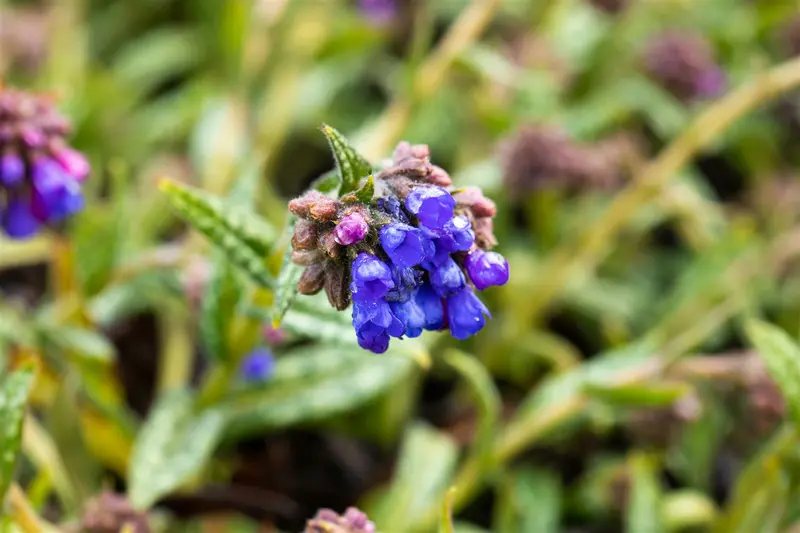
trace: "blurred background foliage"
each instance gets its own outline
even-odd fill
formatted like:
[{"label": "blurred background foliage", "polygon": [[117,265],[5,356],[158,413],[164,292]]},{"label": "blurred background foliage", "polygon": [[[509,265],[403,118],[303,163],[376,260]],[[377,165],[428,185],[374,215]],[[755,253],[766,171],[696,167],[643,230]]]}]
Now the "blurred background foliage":
[{"label": "blurred background foliage", "polygon": [[[0,0],[0,75],[7,86],[52,93],[75,125],[72,143],[93,162],[86,210],[66,227],[26,242],[0,241],[0,452],[22,448],[18,459],[0,453],[0,494],[8,490],[3,526],[10,531],[146,531],[299,531],[319,507],[360,506],[384,533],[435,531],[524,533],[800,532],[798,433],[800,286],[797,282],[800,120],[794,86],[800,83],[800,21],[797,3],[786,0],[459,0],[348,2],[344,0]],[[457,185],[478,185],[499,204],[495,232],[513,271],[509,285],[487,291],[493,318],[481,334],[466,343],[429,333],[379,357],[357,349],[348,316],[311,297],[298,298],[276,330],[271,309],[287,300],[273,282],[285,248],[286,202],[334,166],[321,125],[331,123],[377,164],[401,139],[430,145],[433,162],[449,170]],[[264,253],[260,286],[178,215],[198,211],[216,221],[240,212],[239,238]],[[270,346],[278,362],[266,383],[243,383],[236,375],[241,359],[258,346]],[[453,485],[454,525],[438,521],[446,490]],[[157,185],[167,176],[175,185],[168,196]]]}]

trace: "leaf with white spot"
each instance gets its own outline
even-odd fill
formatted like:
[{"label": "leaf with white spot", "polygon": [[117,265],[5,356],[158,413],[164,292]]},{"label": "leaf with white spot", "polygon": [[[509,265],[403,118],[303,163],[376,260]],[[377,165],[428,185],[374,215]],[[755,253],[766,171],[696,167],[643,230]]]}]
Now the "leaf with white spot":
[{"label": "leaf with white spot", "polygon": [[321,420],[364,404],[383,393],[396,383],[409,377],[414,365],[412,359],[391,352],[378,356],[366,355],[360,348],[332,347],[322,350],[316,347],[295,350],[278,359],[272,378],[261,386],[236,392],[230,395],[218,405],[228,423],[225,439],[238,439],[297,424]]},{"label": "leaf with white spot", "polygon": [[356,190],[358,187],[361,179],[369,176],[372,172],[372,166],[349,142],[342,134],[333,128],[327,125],[323,125],[322,130],[327,138],[335,159],[337,168],[341,179],[341,186],[338,194],[341,196]]},{"label": "leaf with white spot", "polygon": [[21,443],[22,430],[25,407],[29,391],[34,379],[34,372],[30,369],[23,369],[10,374],[0,382],[0,508],[1,510],[5,494],[11,483],[15,466]]},{"label": "leaf with white spot", "polygon": [[208,410],[195,414],[193,397],[189,391],[175,390],[161,397],[142,427],[134,445],[129,471],[129,497],[133,506],[138,509],[147,509],[162,497],[177,489],[204,466],[214,450],[224,427],[223,414],[216,410]]},{"label": "leaf with white spot", "polygon": [[215,245],[222,250],[233,264],[242,269],[261,287],[272,288],[274,280],[266,265],[266,261],[275,240],[275,232],[266,221],[249,211],[195,188],[164,180],[160,186],[162,190],[170,199],[173,206],[180,216],[196,229],[205,235]]}]

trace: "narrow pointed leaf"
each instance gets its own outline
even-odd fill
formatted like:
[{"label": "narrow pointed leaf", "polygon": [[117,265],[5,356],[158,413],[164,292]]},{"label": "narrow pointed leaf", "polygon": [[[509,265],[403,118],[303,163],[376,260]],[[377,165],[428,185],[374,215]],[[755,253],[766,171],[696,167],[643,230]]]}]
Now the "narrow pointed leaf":
[{"label": "narrow pointed leaf", "polygon": [[16,462],[21,443],[23,420],[28,393],[34,378],[34,373],[30,368],[12,373],[0,382],[0,509],[5,498],[4,497],[11,483]]},{"label": "narrow pointed leaf", "polygon": [[260,286],[269,288],[275,283],[266,265],[266,259],[274,242],[274,232],[268,223],[256,215],[238,207],[229,204],[200,190],[165,180],[160,187],[169,197],[173,206],[182,218],[207,237],[214,244],[222,250],[233,264],[242,269]]},{"label": "narrow pointed leaf", "polygon": [[340,196],[351,192],[357,189],[361,179],[368,176],[372,173],[372,165],[360,154],[356,150],[342,134],[333,128],[327,125],[323,125],[322,130],[327,138],[335,159],[337,168],[341,177],[341,186],[339,192]]},{"label": "narrow pointed leaf", "polygon": [[770,324],[756,320],[751,320],[745,327],[748,338],[764,360],[769,373],[778,385],[787,404],[789,412],[795,424],[800,424],[800,348],[786,332]]},{"label": "narrow pointed leaf", "polygon": [[224,418],[218,410],[208,410],[196,415],[193,411],[193,399],[189,391],[175,390],[162,397],[152,411],[142,428],[134,445],[129,472],[129,495],[132,505],[139,509],[147,509],[162,497],[176,489],[199,471],[206,463],[215,448],[224,426]]},{"label": "narrow pointed leaf", "polygon": [[374,179],[372,175],[370,175],[363,186],[354,192],[355,197],[359,202],[366,203],[370,203],[374,195],[375,187],[374,183]]}]

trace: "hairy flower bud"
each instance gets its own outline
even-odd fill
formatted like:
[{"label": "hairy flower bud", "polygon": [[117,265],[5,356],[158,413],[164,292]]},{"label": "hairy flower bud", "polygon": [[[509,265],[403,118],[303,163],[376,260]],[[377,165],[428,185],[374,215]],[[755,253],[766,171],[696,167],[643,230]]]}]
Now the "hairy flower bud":
[{"label": "hairy flower bud", "polygon": [[298,283],[298,289],[301,294],[312,295],[317,293],[323,288],[325,281],[325,272],[324,263],[316,263],[307,267],[302,274]]},{"label": "hairy flower bud", "polygon": [[292,245],[294,250],[309,250],[315,248],[317,244],[317,227],[313,222],[303,219],[298,219],[295,224],[294,230],[294,234],[292,238]]},{"label": "hairy flower bud", "polygon": [[343,267],[338,265],[332,265],[325,270],[325,283],[324,287],[330,304],[338,310],[345,310],[350,304],[350,291],[348,285],[349,272]]},{"label": "hairy flower bud", "polygon": [[465,187],[453,195],[458,205],[469,208],[475,217],[494,217],[496,214],[496,204],[491,200],[485,197],[479,187]]},{"label": "hairy flower bud", "polygon": [[296,250],[291,253],[291,261],[295,264],[301,266],[308,266],[322,261],[324,257],[319,250],[302,250],[300,251]]}]

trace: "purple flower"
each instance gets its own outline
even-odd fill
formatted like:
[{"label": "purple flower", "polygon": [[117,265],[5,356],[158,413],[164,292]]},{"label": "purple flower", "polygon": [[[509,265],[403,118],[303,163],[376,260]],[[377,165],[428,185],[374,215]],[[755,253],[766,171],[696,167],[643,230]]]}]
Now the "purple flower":
[{"label": "purple flower", "polygon": [[466,284],[466,280],[464,274],[458,264],[451,258],[449,258],[441,264],[429,270],[430,283],[437,294],[442,297],[447,297],[462,290]]},{"label": "purple flower", "polygon": [[336,226],[334,230],[334,238],[337,244],[347,246],[356,243],[364,239],[368,232],[369,226],[366,220],[362,214],[358,212],[352,212],[341,219]]},{"label": "purple flower", "polygon": [[709,98],[717,96],[724,91],[727,83],[727,77],[724,70],[715,66],[700,74],[696,82],[696,90],[699,97]]},{"label": "purple flower", "polygon": [[363,252],[358,254],[352,264],[351,271],[352,281],[350,287],[354,301],[365,303],[375,302],[383,298],[394,285],[391,271],[388,265],[373,255]]},{"label": "purple flower", "polygon": [[84,155],[77,151],[67,147],[62,147],[54,152],[55,159],[68,174],[79,181],[82,181],[88,177],[91,169],[87,159]]},{"label": "purple flower", "polygon": [[398,8],[396,0],[359,0],[359,7],[361,12],[372,22],[378,24],[384,24],[394,19],[398,12]]},{"label": "purple flower", "polygon": [[0,185],[11,187],[21,183],[25,176],[25,169],[23,160],[18,155],[11,153],[0,156]]},{"label": "purple flower", "polygon": [[405,328],[403,324],[392,311],[388,303],[384,301],[379,301],[372,303],[364,303],[354,302],[353,309],[352,322],[356,332],[358,343],[362,348],[370,350],[376,353],[384,353],[388,348],[389,336],[399,337],[403,335]]},{"label": "purple flower", "polygon": [[402,267],[412,267],[418,265],[434,253],[434,246],[431,240],[425,237],[419,229],[405,224],[395,223],[383,226],[380,231],[380,240],[382,247],[393,263]]},{"label": "purple flower", "polygon": [[266,348],[257,348],[248,354],[242,362],[240,366],[240,373],[243,379],[248,382],[261,382],[265,381],[271,377],[274,371],[275,365],[275,360],[270,350]]},{"label": "purple flower", "polygon": [[29,206],[19,197],[11,197],[8,202],[5,209],[2,213],[2,225],[6,234],[13,239],[24,239],[29,238],[36,234],[39,228],[39,222],[34,216]]},{"label": "purple flower", "polygon": [[51,160],[40,160],[34,165],[32,178],[33,182],[32,201],[33,214],[42,222],[53,222],[61,220],[83,208],[83,198],[78,183],[70,176],[63,171],[58,164]]},{"label": "purple flower", "polygon": [[417,216],[421,224],[431,229],[441,229],[452,219],[456,203],[454,198],[449,192],[442,188],[437,186],[429,186],[425,187],[415,187],[408,195],[405,201],[406,208],[411,213]]},{"label": "purple flower", "polygon": [[469,254],[465,261],[465,266],[470,279],[477,289],[482,291],[488,287],[504,285],[509,280],[509,266],[507,261],[501,254],[494,252],[488,252],[478,249]]},{"label": "purple flower", "polygon": [[465,287],[463,290],[452,295],[447,298],[447,313],[449,329],[453,337],[459,340],[463,340],[479,332],[485,326],[485,319],[484,315],[491,316],[487,308],[475,294],[471,287]]}]

